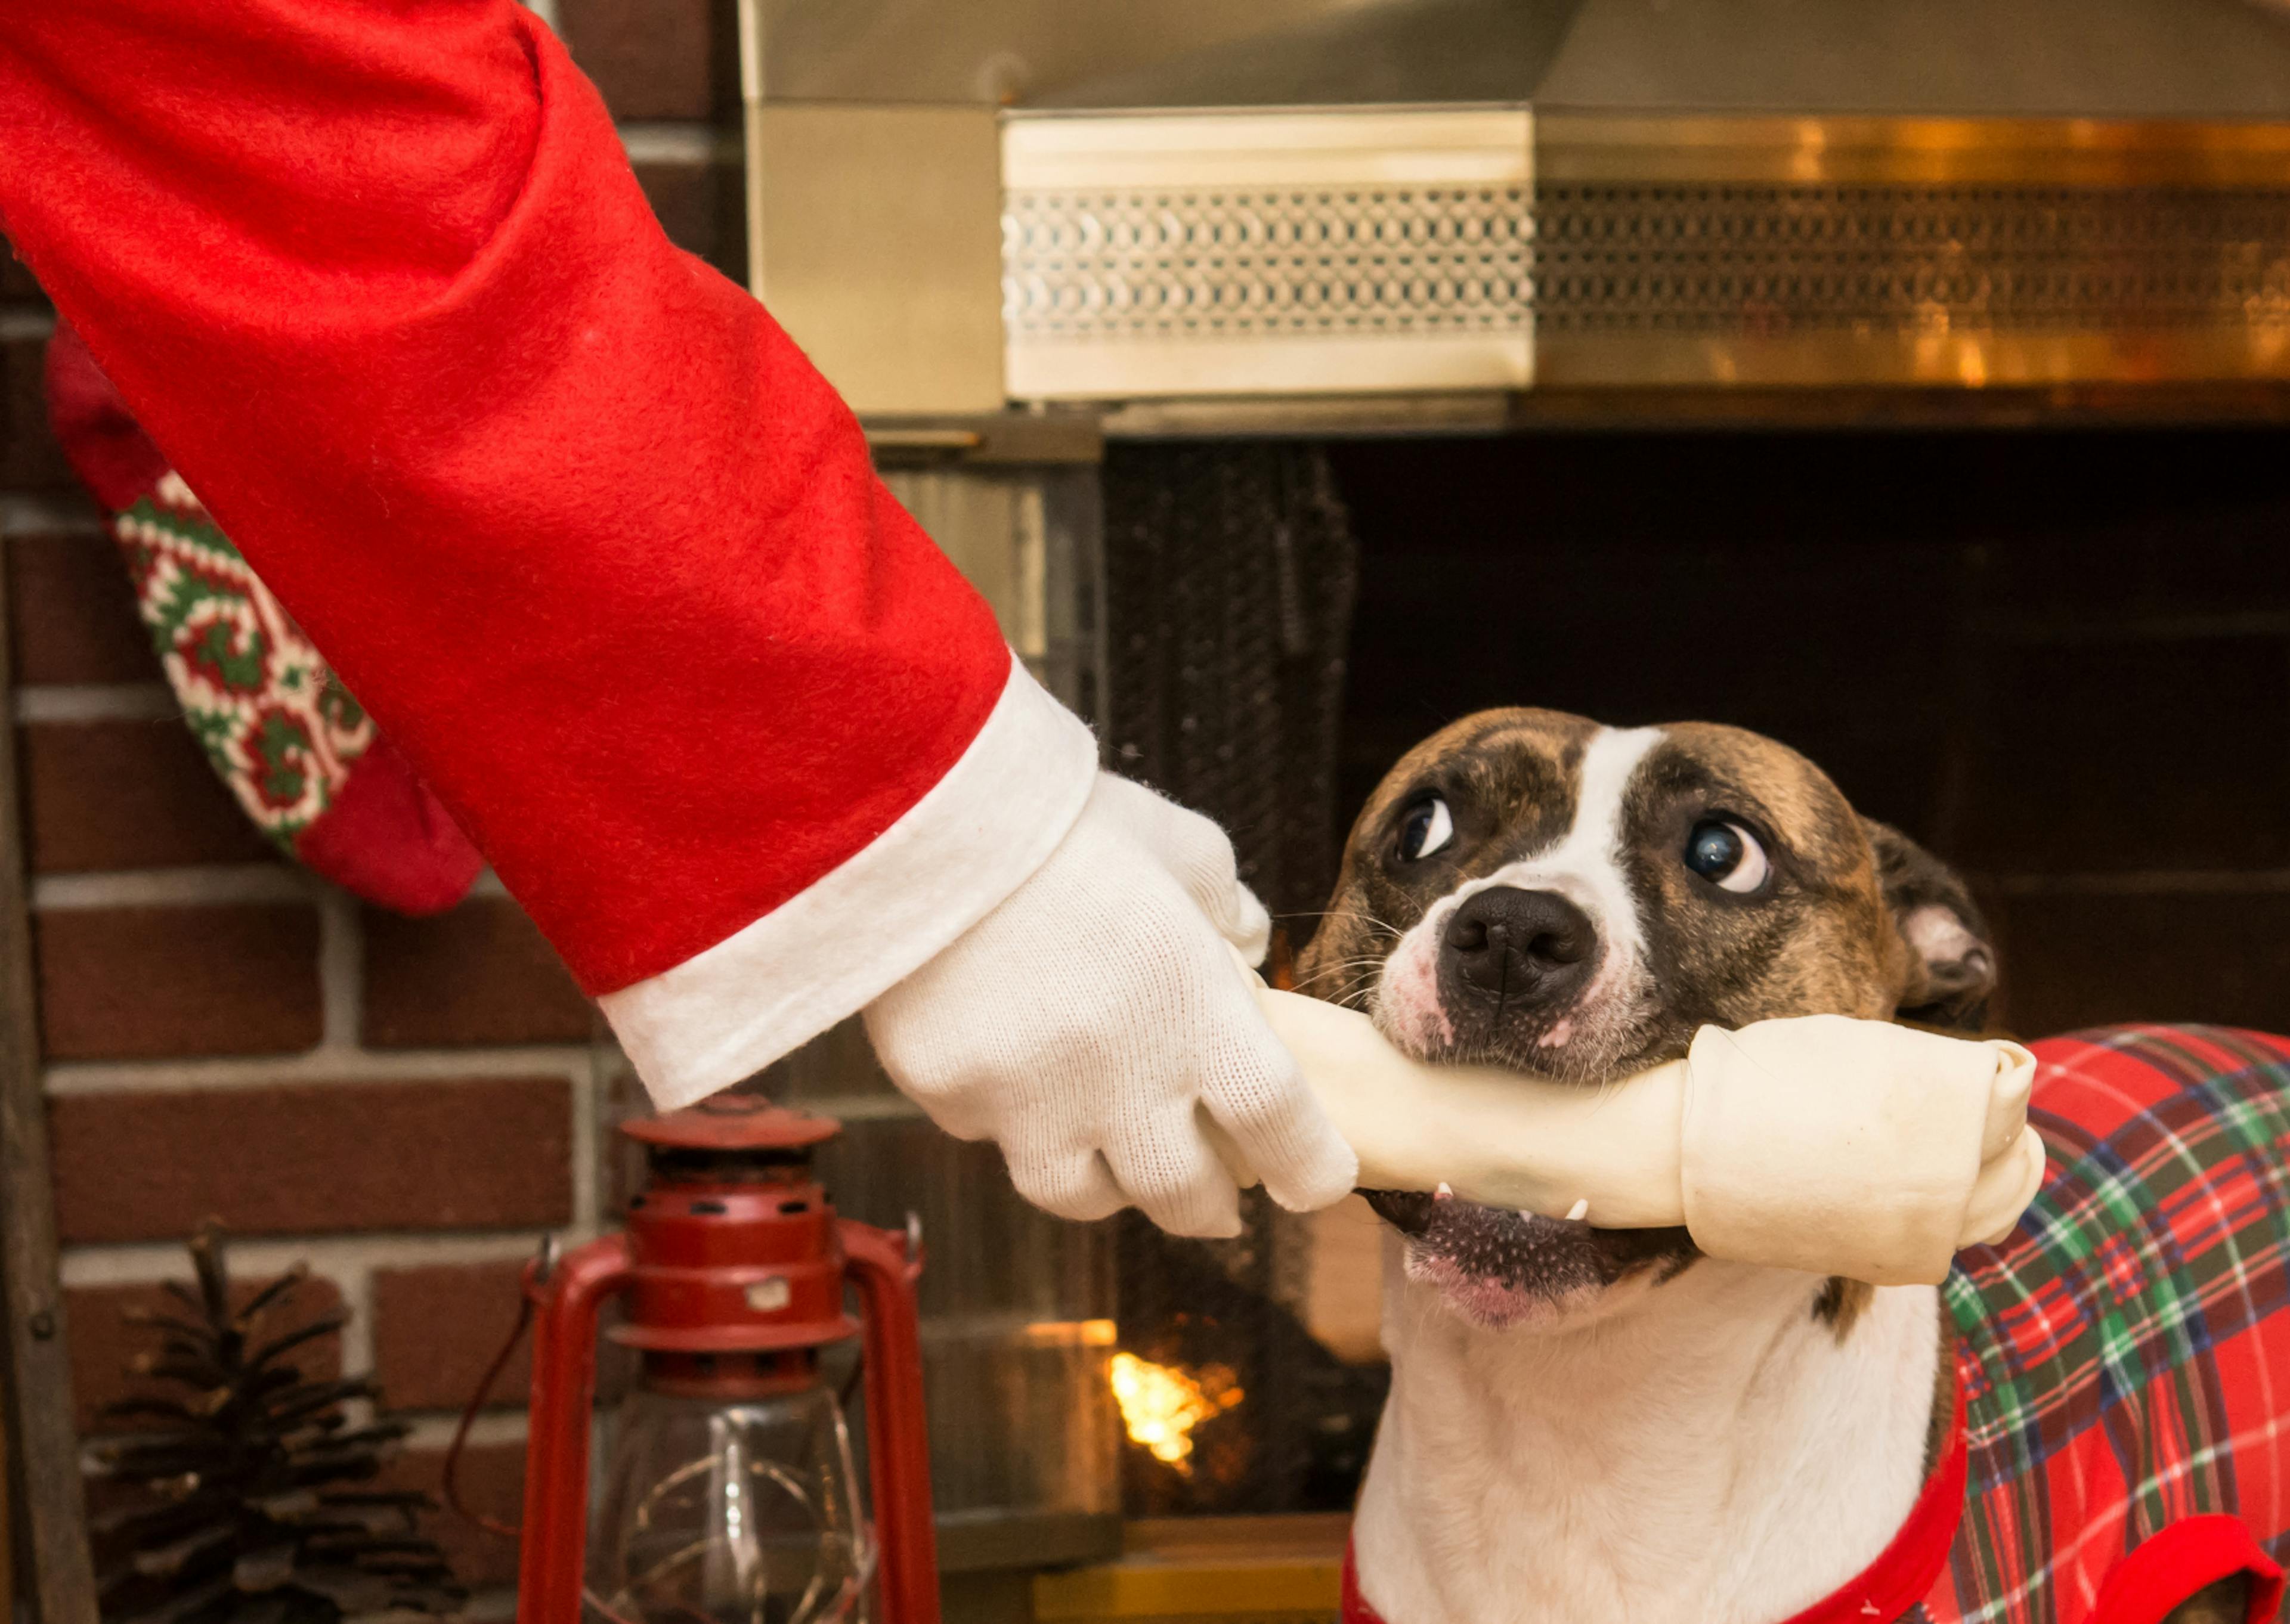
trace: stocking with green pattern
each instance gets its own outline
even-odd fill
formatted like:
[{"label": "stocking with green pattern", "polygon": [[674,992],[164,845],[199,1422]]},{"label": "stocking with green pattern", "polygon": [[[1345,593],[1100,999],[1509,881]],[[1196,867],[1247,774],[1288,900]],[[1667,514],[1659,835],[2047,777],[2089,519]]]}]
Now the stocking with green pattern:
[{"label": "stocking with green pattern", "polygon": [[51,422],[68,460],[106,512],[132,579],[140,615],[189,725],[249,819],[282,849],[316,872],[372,902],[412,915],[438,911],[460,899],[483,865],[475,848],[357,704],[134,420],[78,337],[60,324],[48,348],[45,379]]}]

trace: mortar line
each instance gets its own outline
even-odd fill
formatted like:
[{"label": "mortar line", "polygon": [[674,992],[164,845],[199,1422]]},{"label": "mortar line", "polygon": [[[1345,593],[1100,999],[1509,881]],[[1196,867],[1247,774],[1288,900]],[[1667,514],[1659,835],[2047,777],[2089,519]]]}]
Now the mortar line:
[{"label": "mortar line", "polygon": [[100,513],[90,500],[76,494],[60,493],[0,493],[0,536],[41,534],[100,535],[107,533]]},{"label": "mortar line", "polygon": [[350,1053],[358,1050],[362,1036],[364,948],[363,921],[357,900],[339,887],[326,886],[318,891],[320,929],[319,963],[323,1035],[314,1054],[328,1055]]},{"label": "mortar line", "polygon": [[53,874],[36,876],[32,885],[32,906],[36,911],[61,911],[109,908],[196,905],[240,902],[313,901],[321,894],[320,882],[283,863],[252,862],[77,874]]},{"label": "mortar line", "polygon": [[610,1057],[617,1053],[616,1047],[601,1039],[590,1046],[589,1064],[575,1075],[570,1092],[571,1146],[574,1214],[569,1240],[576,1244],[596,1236],[600,1223],[599,1110],[605,1091],[603,1075]]},{"label": "mortar line", "polygon": [[46,340],[55,330],[56,318],[52,308],[44,305],[16,304],[0,307],[0,341],[13,342]]},{"label": "mortar line", "polygon": [[371,1376],[374,1371],[372,1264],[324,1270],[339,1292],[349,1317],[338,1334],[339,1350],[342,1374],[347,1377]]},{"label": "mortar line", "polygon": [[24,724],[63,724],[113,720],[180,720],[180,707],[172,689],[163,682],[28,685],[18,688],[15,694],[15,720]]},{"label": "mortar line", "polygon": [[58,1062],[45,1068],[44,1092],[53,1098],[131,1092],[179,1092],[316,1083],[395,1084],[505,1077],[561,1077],[573,1084],[589,1061],[585,1049],[535,1045],[458,1050],[375,1051],[365,1049],[312,1050],[273,1057],[229,1057],[199,1060],[182,1060]]},{"label": "mortar line", "polygon": [[[457,1411],[391,1411],[392,1420],[410,1421],[412,1426],[403,1446],[410,1450],[443,1450],[450,1445],[460,1418]],[[527,1415],[524,1408],[491,1413],[491,1408],[481,1412],[471,1425],[468,1441],[472,1447],[524,1443],[528,1436]]]},{"label": "mortar line", "polygon": [[[551,1230],[530,1228],[488,1232],[377,1231],[353,1236],[232,1236],[228,1244],[235,1270],[273,1275],[300,1262],[332,1279],[379,1268],[520,1262],[532,1256]],[[188,1281],[191,1272],[180,1241],[70,1244],[60,1251],[58,1276],[66,1288],[151,1284],[172,1279]]]}]

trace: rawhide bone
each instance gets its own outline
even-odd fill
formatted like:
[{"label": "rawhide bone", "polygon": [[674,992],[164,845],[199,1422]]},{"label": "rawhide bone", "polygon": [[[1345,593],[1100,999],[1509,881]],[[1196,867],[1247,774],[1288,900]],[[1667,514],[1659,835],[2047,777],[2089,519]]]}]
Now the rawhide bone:
[{"label": "rawhide bone", "polygon": [[1464,1198],[1618,1229],[1683,1225],[1708,1255],[1885,1284],[1940,1282],[1959,1248],[2000,1240],[2034,1197],[2046,1165],[2042,1142],[2025,1120],[2035,1058],[2014,1042],[1955,1038],[1886,1023],[1823,1014],[1699,1030],[1685,1058],[1600,1085],[1564,1083],[1489,1067],[1429,1065],[1399,1052],[1359,1011],[1270,988],[1247,971],[1267,1018],[1361,1163],[1361,1187],[1429,1190],[1445,1184]]}]

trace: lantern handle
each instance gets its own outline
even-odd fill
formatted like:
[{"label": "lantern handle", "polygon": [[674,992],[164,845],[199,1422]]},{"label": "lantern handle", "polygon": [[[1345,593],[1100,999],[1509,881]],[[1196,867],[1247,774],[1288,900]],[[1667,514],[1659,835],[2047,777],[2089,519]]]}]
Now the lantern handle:
[{"label": "lantern handle", "polygon": [[634,1269],[629,1236],[617,1232],[596,1239],[559,1258],[548,1247],[527,1268],[524,1292],[533,1314],[532,1376],[527,1443],[516,1624],[580,1624],[586,1546],[589,1450],[599,1320],[604,1304],[628,1285]]},{"label": "lantern handle", "polygon": [[849,1273],[860,1293],[864,1320],[864,1376],[871,1487],[881,1555],[878,1566],[887,1624],[940,1624],[940,1601],[916,1284],[921,1267],[919,1220],[911,1213],[904,1234],[842,1219],[837,1227]]},{"label": "lantern handle", "polygon": [[[477,1416],[531,1327],[533,1313],[533,1298],[520,1286],[518,1315],[503,1342],[464,1406],[441,1468],[441,1489],[446,1506],[458,1516],[491,1536],[513,1540],[521,1537],[520,1526],[470,1508],[460,1492],[459,1471],[467,1440]],[[553,1274],[561,1249],[556,1234],[545,1234],[525,1275],[533,1285],[545,1284]]]}]

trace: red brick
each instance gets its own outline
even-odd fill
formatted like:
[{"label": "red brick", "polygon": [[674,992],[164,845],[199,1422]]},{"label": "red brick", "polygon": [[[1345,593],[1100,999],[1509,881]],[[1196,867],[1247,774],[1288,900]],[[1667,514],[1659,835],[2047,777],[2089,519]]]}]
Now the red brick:
[{"label": "red brick", "polygon": [[596,1016],[555,953],[516,902],[479,896],[441,916],[417,920],[370,909],[365,916],[364,1042],[377,1047],[443,1046],[546,1042],[586,1042],[593,1034]]},{"label": "red brick", "polygon": [[[132,1371],[132,1364],[140,1355],[157,1349],[161,1332],[130,1322],[131,1313],[154,1311],[194,1318],[181,1302],[157,1284],[72,1288],[64,1293],[78,1430],[86,1433],[102,1428],[100,1412],[107,1404],[147,1393],[180,1397],[181,1388],[149,1381]],[[264,1335],[277,1335],[302,1325],[340,1306],[340,1292],[330,1280],[313,1276],[293,1290],[283,1306],[265,1313]],[[340,1339],[330,1335],[303,1345],[291,1358],[308,1379],[330,1380],[340,1374]],[[234,1280],[233,1302],[243,1305],[276,1276]]]},{"label": "red brick", "polygon": [[[387,1404],[394,1410],[460,1410],[466,1405],[516,1323],[521,1300],[522,1260],[496,1262],[376,1270],[372,1277],[374,1368]],[[519,1348],[492,1388],[492,1404],[522,1408],[529,1396],[530,1374],[529,1340]]]},{"label": "red brick", "polygon": [[21,729],[32,868],[41,873],[114,870],[203,863],[260,861],[279,858],[278,849],[258,831],[211,766],[205,752],[180,719],[165,718],[36,724]]},{"label": "red brick", "polygon": [[68,489],[74,484],[73,477],[49,429],[42,389],[42,359],[44,339],[27,338],[0,343],[0,486],[21,490]]},{"label": "red brick", "polygon": [[[444,1506],[443,1479],[444,1449],[408,1451],[386,1464],[382,1486],[428,1493],[439,1501],[439,1508],[421,1516],[423,1532],[436,1540],[460,1582],[473,1590],[513,1584],[516,1577],[518,1541],[490,1534]],[[521,1515],[524,1451],[522,1444],[489,1444],[465,1447],[457,1476],[465,1504],[472,1511],[514,1527]]]},{"label": "red brick", "polygon": [[300,903],[49,910],[36,915],[34,924],[44,1052],[52,1060],[291,1052],[314,1046],[323,1033],[316,911]]},{"label": "red brick", "polygon": [[746,278],[745,206],[742,171],[737,164],[714,161],[696,163],[651,160],[634,164],[634,172],[666,234],[676,244],[740,282]]},{"label": "red brick", "polygon": [[52,1100],[49,1114],[60,1232],[68,1244],[180,1236],[212,1214],[236,1234],[550,1226],[569,1220],[572,1211],[570,1091],[563,1078],[488,1078],[383,1084],[334,1083],[157,1092],[66,1095]]},{"label": "red brick", "polygon": [[597,86],[617,120],[695,120],[730,111],[736,101],[736,25],[731,0],[559,0],[559,30],[576,63]]},{"label": "red brick", "polygon": [[114,541],[102,534],[28,534],[11,539],[6,556],[12,615],[12,650],[16,681],[32,684],[104,684],[163,680],[162,668],[140,620],[128,578]]}]

